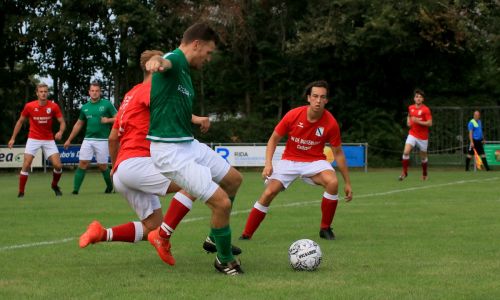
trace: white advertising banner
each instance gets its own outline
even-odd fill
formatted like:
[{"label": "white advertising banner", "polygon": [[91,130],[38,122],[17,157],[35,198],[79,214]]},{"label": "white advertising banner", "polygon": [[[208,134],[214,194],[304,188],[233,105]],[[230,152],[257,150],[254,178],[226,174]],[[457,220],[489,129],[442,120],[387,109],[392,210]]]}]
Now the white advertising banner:
[{"label": "white advertising banner", "polygon": [[[265,156],[266,146],[215,146],[215,151],[225,159],[228,161],[231,166],[242,167],[261,167],[265,165]],[[273,161],[276,161],[280,159],[285,148],[285,146],[277,146],[276,150],[273,157]]]},{"label": "white advertising banner", "polygon": [[[21,168],[23,164],[24,158],[24,154],[25,148],[11,148],[13,149],[5,148],[0,148],[0,168]],[[43,167],[42,160],[42,152],[43,151],[39,150],[33,160],[32,167]]]}]

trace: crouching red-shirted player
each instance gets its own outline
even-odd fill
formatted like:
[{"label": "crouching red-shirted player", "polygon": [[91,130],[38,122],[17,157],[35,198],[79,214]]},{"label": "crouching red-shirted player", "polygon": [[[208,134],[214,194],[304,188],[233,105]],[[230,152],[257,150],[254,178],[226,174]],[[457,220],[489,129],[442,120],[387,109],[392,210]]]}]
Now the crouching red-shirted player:
[{"label": "crouching red-shirted player", "polygon": [[[278,193],[287,187],[298,177],[310,184],[323,186],[325,190],[321,205],[322,217],[320,225],[320,237],[329,240],[336,239],[331,227],[338,201],[338,181],[332,165],[327,161],[323,151],[326,142],[330,142],[339,169],[345,182],[344,188],[346,201],[352,201],[352,193],[350,179],[344,154],[341,145],[341,140],[339,126],[332,114],[324,109],[328,99],[329,87],[325,81],[316,81],[309,84],[306,88],[306,94],[309,105],[296,108],[288,112],[276,127],[268,142],[266,150],[266,161],[262,176],[267,179],[267,186],[260,198],[255,204],[249,215],[245,228],[240,239],[250,239],[268,212],[269,206]],[[273,168],[272,159],[278,143],[284,135],[289,135],[282,158]]]}]

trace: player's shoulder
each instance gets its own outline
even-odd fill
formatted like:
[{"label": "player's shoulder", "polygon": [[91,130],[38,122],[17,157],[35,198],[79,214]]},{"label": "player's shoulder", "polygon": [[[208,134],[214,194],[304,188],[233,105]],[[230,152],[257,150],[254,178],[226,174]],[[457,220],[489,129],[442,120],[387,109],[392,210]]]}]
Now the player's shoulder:
[{"label": "player's shoulder", "polygon": [[[165,59],[171,61],[174,65],[179,61],[182,59],[182,53],[179,49],[176,49],[174,50],[164,54],[163,57]],[[179,53],[180,51],[181,53]]]},{"label": "player's shoulder", "polygon": [[48,100],[48,104],[53,107],[59,107],[59,105],[53,100]]},{"label": "player's shoulder", "polygon": [[25,105],[27,107],[33,107],[37,105],[38,104],[38,100],[30,100],[32,101],[28,101]]},{"label": "player's shoulder", "polygon": [[90,100],[86,102],[81,105],[80,110],[84,110],[82,109],[87,108],[91,105],[91,101]]},{"label": "player's shoulder", "polygon": [[307,106],[298,106],[300,107],[293,108],[288,111],[287,114],[292,114],[290,115],[295,114],[299,114],[307,110]]},{"label": "player's shoulder", "polygon": [[338,123],[336,119],[333,114],[329,111],[325,109],[323,113],[323,118],[326,123],[332,126],[337,126],[338,128]]}]

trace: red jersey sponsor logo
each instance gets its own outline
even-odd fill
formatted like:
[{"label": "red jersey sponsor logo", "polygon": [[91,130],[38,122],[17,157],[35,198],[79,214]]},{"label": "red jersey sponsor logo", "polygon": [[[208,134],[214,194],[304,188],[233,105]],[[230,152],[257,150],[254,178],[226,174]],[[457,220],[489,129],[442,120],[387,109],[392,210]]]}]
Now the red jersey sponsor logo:
[{"label": "red jersey sponsor logo", "polygon": [[312,123],[307,120],[307,110],[308,106],[302,106],[288,112],[275,128],[276,133],[282,136],[288,135],[288,138],[282,159],[303,162],[308,162],[327,159],[323,152],[325,143],[329,142],[333,147],[337,147],[341,145],[341,140],[339,127],[337,122],[331,113],[325,110],[321,118],[317,121]]},{"label": "red jersey sponsor logo", "polygon": [[26,104],[21,114],[23,116],[29,119],[30,127],[28,137],[33,139],[42,140],[53,140],[52,126],[53,118],[57,119],[63,116],[58,105],[49,99],[46,104],[42,106],[37,99]]}]

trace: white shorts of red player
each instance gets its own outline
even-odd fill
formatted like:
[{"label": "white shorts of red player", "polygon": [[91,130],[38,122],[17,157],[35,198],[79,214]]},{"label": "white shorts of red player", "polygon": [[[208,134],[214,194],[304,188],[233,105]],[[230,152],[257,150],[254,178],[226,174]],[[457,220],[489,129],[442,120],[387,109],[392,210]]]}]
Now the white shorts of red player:
[{"label": "white shorts of red player", "polygon": [[269,179],[275,179],[281,182],[285,189],[297,178],[299,177],[305,182],[312,185],[316,185],[311,179],[310,177],[314,176],[325,170],[334,170],[332,166],[329,162],[325,160],[321,160],[310,162],[299,162],[287,160],[279,160],[273,168],[273,174],[266,181],[266,185]]},{"label": "white shorts of red player", "polygon": [[35,156],[39,149],[41,148],[43,152],[45,158],[47,158],[51,156],[56,153],[59,153],[58,149],[54,140],[40,140],[28,138],[26,145],[25,152],[23,153],[29,154]]},{"label": "white shorts of red player", "polygon": [[159,196],[164,196],[171,181],[161,174],[154,166],[150,157],[136,157],[127,159],[121,162],[113,175],[113,183],[116,191],[123,195],[127,200],[130,206],[136,213],[140,220],[143,220],[153,213],[154,210],[161,208]]},{"label": "white shorts of red player", "polygon": [[423,152],[427,152],[428,144],[428,140],[424,140],[420,139],[417,138],[412,135],[408,135],[407,139],[405,143],[408,144],[412,145],[412,147],[413,147],[417,146],[419,150]]}]

